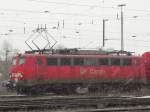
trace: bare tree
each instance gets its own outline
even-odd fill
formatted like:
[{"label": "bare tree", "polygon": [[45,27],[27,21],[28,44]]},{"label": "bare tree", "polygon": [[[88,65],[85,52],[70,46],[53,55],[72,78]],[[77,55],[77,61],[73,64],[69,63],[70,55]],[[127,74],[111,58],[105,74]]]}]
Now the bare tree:
[{"label": "bare tree", "polygon": [[2,48],[4,52],[5,61],[7,64],[8,60],[9,54],[12,50],[12,45],[6,40],[4,40]]},{"label": "bare tree", "polygon": [[12,50],[12,45],[6,40],[4,40],[2,46],[2,51],[4,52],[0,52],[3,54],[0,54],[4,57],[0,60],[0,74],[2,74],[2,77],[1,75],[0,80],[4,80],[8,79],[9,75],[8,76],[9,72],[8,70],[11,64],[11,58],[12,56],[10,54]]}]

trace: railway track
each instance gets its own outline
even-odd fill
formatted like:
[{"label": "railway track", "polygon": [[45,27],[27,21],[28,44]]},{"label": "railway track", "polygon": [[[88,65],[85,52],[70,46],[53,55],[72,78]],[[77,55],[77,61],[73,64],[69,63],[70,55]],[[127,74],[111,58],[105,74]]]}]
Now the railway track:
[{"label": "railway track", "polygon": [[81,110],[76,111],[78,112],[131,112],[129,111],[136,112],[142,112],[140,111],[145,112],[149,112],[150,110],[150,106],[146,107],[133,107],[119,108],[111,108],[97,109],[93,109]]},{"label": "railway track", "polygon": [[[40,96],[36,97],[20,96],[6,96],[4,97],[0,96],[0,111],[17,111],[24,110],[28,111],[33,110],[56,110],[61,109],[65,110],[70,109],[82,109],[84,110],[79,110],[79,112],[101,112],[120,111],[130,111],[136,110],[134,111],[146,110],[150,110],[150,97],[111,97],[93,96]],[[87,110],[85,111],[85,109],[88,109],[88,111]]]}]

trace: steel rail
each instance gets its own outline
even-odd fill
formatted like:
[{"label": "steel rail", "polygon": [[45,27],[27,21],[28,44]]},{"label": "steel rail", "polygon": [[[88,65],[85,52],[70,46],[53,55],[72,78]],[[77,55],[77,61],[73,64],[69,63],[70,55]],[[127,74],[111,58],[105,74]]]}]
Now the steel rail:
[{"label": "steel rail", "polygon": [[146,107],[130,107],[124,108],[126,107],[122,108],[111,108],[97,109],[89,109],[79,110],[75,112],[125,112],[123,111],[127,112],[131,111],[138,112],[136,111],[141,112],[142,110],[142,112],[146,111],[147,112],[149,110],[150,112],[150,106]]},{"label": "steel rail", "polygon": [[19,110],[28,110],[43,109],[63,109],[61,108],[69,109],[82,108],[86,108],[99,109],[97,110],[91,110],[91,112],[93,111],[97,112],[101,110],[102,108],[107,110],[107,108],[114,109],[122,108],[122,111],[124,108],[122,107],[126,107],[127,108],[133,106],[131,107],[134,107],[129,109],[133,109],[140,106],[148,109],[150,109],[150,107],[148,107],[150,104],[150,98],[138,97],[108,97],[90,96],[57,96],[45,96],[33,97],[29,96],[31,97],[26,97],[12,98],[11,100],[10,96],[8,99],[0,99],[0,111]]}]

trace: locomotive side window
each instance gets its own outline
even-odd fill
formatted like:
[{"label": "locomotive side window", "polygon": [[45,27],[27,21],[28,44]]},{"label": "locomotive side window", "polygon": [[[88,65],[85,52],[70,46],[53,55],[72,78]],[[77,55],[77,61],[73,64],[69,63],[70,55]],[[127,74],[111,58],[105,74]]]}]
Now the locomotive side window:
[{"label": "locomotive side window", "polygon": [[130,59],[123,59],[123,66],[127,66],[132,65],[132,60]]},{"label": "locomotive side window", "polygon": [[58,64],[57,65],[58,59],[56,58],[47,58],[46,60],[46,64],[50,66],[57,66]]},{"label": "locomotive side window", "polygon": [[83,66],[84,64],[84,59],[82,58],[74,58],[74,65],[79,66]]},{"label": "locomotive side window", "polygon": [[25,63],[25,57],[20,57],[19,60],[19,65],[21,65]]},{"label": "locomotive side window", "polygon": [[120,63],[120,59],[118,58],[112,58],[111,61],[111,65],[114,66],[120,66],[121,64]]},{"label": "locomotive side window", "polygon": [[93,58],[88,58],[90,59],[85,59],[85,66],[97,66],[97,60]]},{"label": "locomotive side window", "polygon": [[69,58],[61,58],[60,63],[60,65],[71,65],[71,59]]},{"label": "locomotive side window", "polygon": [[109,62],[108,58],[102,58],[98,59],[98,65],[107,65],[108,67],[109,63]]},{"label": "locomotive side window", "polygon": [[42,63],[42,59],[40,58],[37,59],[37,64],[41,65]]}]

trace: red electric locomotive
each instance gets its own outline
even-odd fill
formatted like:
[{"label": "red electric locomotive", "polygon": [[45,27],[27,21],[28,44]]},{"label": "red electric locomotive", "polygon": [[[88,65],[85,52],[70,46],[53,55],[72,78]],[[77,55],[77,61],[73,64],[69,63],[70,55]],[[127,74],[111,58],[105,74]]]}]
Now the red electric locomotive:
[{"label": "red electric locomotive", "polygon": [[33,93],[45,92],[64,93],[62,92],[69,93],[74,93],[72,92],[81,93],[86,93],[90,91],[103,90],[106,88],[124,88],[135,85],[139,84],[139,85],[148,83],[150,76],[150,53],[148,52],[140,56],[133,56],[126,53],[110,53],[112,54],[106,53],[102,54],[102,53],[85,51],[71,50],[67,50],[67,52],[52,52],[51,54],[41,53],[37,54],[28,52],[28,53],[18,55],[15,57],[13,59],[12,65],[10,69],[10,83],[11,87],[15,87],[19,93],[28,93],[35,92]]}]

